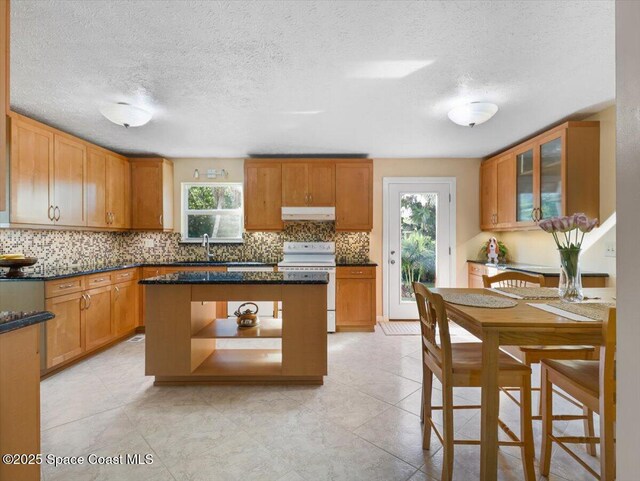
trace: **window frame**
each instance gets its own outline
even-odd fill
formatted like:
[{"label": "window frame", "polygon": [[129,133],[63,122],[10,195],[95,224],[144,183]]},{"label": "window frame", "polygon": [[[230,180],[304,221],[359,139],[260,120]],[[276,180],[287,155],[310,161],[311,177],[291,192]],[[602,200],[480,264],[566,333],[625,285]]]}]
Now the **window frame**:
[{"label": "window frame", "polygon": [[[244,242],[244,191],[242,182],[181,182],[181,243],[203,243],[203,237],[196,238],[188,237],[188,215],[224,215],[235,214],[240,216],[240,238],[218,238],[210,237],[210,243],[223,244],[236,244]],[[241,206],[237,209],[214,209],[192,210],[188,209],[188,192],[191,187],[224,187],[231,186],[238,188],[240,192]]]}]

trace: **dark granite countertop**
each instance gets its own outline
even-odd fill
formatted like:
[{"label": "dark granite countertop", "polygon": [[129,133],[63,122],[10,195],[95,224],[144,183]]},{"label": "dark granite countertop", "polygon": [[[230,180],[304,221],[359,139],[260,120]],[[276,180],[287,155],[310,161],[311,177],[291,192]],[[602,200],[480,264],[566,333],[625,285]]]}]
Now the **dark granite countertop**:
[{"label": "dark granite countertop", "polygon": [[[515,263],[489,264],[485,261],[468,259],[467,262],[484,265],[503,270],[510,270],[534,274],[538,274],[550,277],[558,277],[560,274],[560,269],[552,267],[520,263]],[[609,277],[609,274],[600,272],[586,271],[581,272],[583,277]]]},{"label": "dark granite countertop", "polygon": [[316,272],[212,272],[203,271],[205,272],[180,272],[168,274],[146,279],[139,281],[140,284],[147,285],[197,284],[273,284],[277,285],[300,284],[328,284],[330,276],[326,273]]},{"label": "dark granite countertop", "polygon": [[35,272],[27,272],[21,277],[7,277],[5,272],[0,273],[0,281],[45,281],[72,277],[97,273],[106,272],[138,267],[204,267],[208,266],[215,267],[221,266],[232,267],[247,267],[274,266],[277,264],[271,263],[253,262],[191,261],[165,262],[153,263],[155,262],[135,262],[131,261],[120,264],[108,264],[96,266],[85,266],[81,265],[72,267],[61,267],[41,268]]},{"label": "dark granite countertop", "polygon": [[26,327],[32,325],[41,323],[54,318],[55,317],[51,312],[45,311],[15,312],[13,311],[0,311],[0,334]]}]

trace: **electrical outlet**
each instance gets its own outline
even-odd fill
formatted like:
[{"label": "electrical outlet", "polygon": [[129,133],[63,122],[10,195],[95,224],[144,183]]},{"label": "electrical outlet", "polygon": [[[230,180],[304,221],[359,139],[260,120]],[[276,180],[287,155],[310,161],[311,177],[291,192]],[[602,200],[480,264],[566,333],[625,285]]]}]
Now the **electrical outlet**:
[{"label": "electrical outlet", "polygon": [[605,257],[611,257],[615,258],[616,256],[616,243],[614,242],[606,242],[605,245]]},{"label": "electrical outlet", "polygon": [[155,246],[155,241],[152,239],[144,239],[144,247],[147,248],[154,248]]}]

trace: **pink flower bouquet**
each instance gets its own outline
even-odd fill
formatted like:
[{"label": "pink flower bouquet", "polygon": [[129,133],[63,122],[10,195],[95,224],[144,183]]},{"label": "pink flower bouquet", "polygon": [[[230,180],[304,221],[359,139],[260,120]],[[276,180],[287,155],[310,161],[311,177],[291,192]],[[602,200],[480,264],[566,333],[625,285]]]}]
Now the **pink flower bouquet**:
[{"label": "pink flower bouquet", "polygon": [[592,231],[598,225],[598,219],[590,219],[583,213],[577,213],[572,215],[542,220],[538,225],[544,231],[552,234],[559,249],[568,249],[566,248],[580,249],[584,238],[585,234]]}]

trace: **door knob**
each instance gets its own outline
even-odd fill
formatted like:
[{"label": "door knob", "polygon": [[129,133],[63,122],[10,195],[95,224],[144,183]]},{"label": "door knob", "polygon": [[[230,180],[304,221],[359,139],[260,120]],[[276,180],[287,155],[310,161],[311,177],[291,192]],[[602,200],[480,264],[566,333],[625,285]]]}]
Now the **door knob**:
[{"label": "door knob", "polygon": [[396,251],[392,250],[390,253],[391,255],[395,254]]},{"label": "door knob", "polygon": [[391,260],[390,262],[391,264],[395,264],[395,260]]}]

